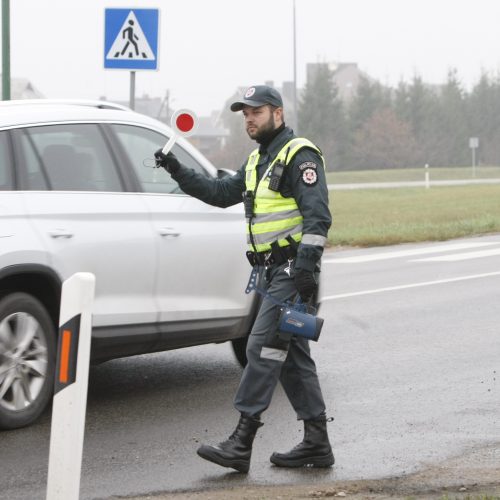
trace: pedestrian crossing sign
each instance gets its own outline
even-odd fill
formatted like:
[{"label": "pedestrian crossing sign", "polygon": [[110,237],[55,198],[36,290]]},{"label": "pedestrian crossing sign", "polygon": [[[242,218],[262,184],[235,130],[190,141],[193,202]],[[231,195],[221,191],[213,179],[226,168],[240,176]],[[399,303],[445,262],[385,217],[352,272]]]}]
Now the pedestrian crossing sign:
[{"label": "pedestrian crossing sign", "polygon": [[159,9],[140,9],[106,8],[105,14],[104,69],[157,70],[158,66]]}]

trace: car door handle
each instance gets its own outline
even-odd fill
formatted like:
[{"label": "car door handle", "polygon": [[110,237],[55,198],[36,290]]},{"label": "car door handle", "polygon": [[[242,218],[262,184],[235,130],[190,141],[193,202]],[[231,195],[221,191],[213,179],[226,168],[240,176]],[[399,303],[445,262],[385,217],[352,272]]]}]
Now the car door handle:
[{"label": "car door handle", "polygon": [[69,231],[65,229],[53,229],[48,231],[49,235],[53,238],[64,238],[68,239],[73,237],[75,235]]},{"label": "car door handle", "polygon": [[180,232],[170,227],[164,227],[159,229],[159,234],[163,237],[176,237],[180,236]]}]

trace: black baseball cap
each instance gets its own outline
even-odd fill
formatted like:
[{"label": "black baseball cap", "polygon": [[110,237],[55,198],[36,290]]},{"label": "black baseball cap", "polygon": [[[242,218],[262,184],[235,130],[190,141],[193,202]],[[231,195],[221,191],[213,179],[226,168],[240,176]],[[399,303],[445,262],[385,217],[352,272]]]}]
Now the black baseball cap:
[{"label": "black baseball cap", "polygon": [[230,109],[234,112],[242,110],[244,106],[259,107],[268,104],[277,107],[283,107],[283,102],[280,93],[272,87],[265,85],[257,85],[248,88],[245,93],[243,99],[242,99],[231,104]]}]

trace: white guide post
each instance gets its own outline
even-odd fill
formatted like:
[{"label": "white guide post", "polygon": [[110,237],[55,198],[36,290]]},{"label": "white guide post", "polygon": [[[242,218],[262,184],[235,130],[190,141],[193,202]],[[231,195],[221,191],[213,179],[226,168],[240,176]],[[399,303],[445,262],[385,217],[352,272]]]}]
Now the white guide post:
[{"label": "white guide post", "polygon": [[63,283],[62,289],[57,358],[52,416],[47,492],[47,500],[77,500],[79,495],[87,396],[92,324],[92,310],[95,288],[95,276],[90,273],[76,273]]}]

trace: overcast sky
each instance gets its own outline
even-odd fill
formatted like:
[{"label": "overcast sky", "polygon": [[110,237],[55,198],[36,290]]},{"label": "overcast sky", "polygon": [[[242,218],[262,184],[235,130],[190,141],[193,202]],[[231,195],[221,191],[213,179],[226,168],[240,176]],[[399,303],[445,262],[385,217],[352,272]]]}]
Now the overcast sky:
[{"label": "overcast sky", "polygon": [[[105,95],[108,100],[127,100],[129,93],[129,71],[103,69],[104,35],[104,8],[112,7],[160,8],[160,70],[137,72],[136,95],[162,96],[170,88],[172,108],[191,108],[201,116],[221,107],[236,88],[271,80],[280,85],[283,80],[293,80],[293,0],[134,0],[11,0],[11,76],[28,78],[47,98],[98,98]],[[469,88],[479,78],[482,69],[496,75],[500,68],[500,0],[296,0],[297,36],[297,74],[299,87],[305,83],[305,66],[307,62],[356,62],[361,69],[384,83],[395,86],[401,79],[410,80],[416,73],[429,83],[443,83],[449,68],[455,67],[464,84]]]}]

